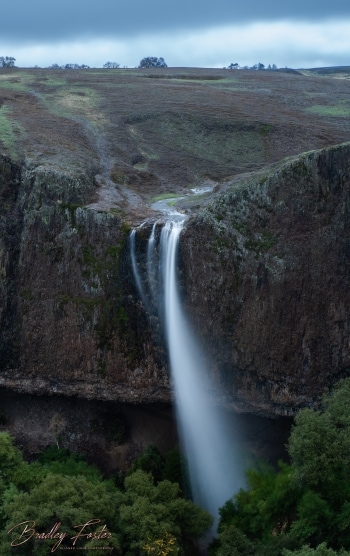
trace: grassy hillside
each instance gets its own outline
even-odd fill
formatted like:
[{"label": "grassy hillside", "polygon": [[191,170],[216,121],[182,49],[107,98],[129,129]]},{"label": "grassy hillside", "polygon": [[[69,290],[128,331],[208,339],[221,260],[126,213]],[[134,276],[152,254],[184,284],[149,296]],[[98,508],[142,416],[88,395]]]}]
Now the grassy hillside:
[{"label": "grassy hillside", "polygon": [[18,160],[26,159],[36,166],[40,165],[67,173],[101,174],[110,185],[112,181],[121,192],[134,192],[145,202],[155,195],[170,192],[184,192],[208,179],[219,182],[228,177],[256,170],[287,156],[349,140],[350,92],[349,81],[324,76],[310,70],[307,75],[268,71],[243,71],[173,68],[141,70],[124,69],[112,70],[92,69],[86,70],[17,69],[0,69],[0,150]]}]

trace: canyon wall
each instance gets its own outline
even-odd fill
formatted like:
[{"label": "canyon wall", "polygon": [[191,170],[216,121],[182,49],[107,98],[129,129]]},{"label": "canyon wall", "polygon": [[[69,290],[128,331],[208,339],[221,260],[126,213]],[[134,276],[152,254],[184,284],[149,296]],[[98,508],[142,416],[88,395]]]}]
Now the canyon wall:
[{"label": "canyon wall", "polygon": [[[228,182],[209,204],[189,218],[181,238],[179,257],[179,281],[186,309],[210,362],[210,368],[219,385],[213,397],[228,409],[271,415],[292,415],[301,407],[315,404],[322,392],[350,370],[349,322],[350,306],[349,284],[350,244],[350,144],[340,146],[304,154],[273,166],[267,171],[243,180]],[[172,401],[167,360],[160,323],[154,315],[149,317],[138,296],[132,275],[128,243],[130,224],[122,209],[96,210],[87,204],[96,193],[96,184],[90,175],[64,175],[28,165],[15,165],[7,158],[2,158],[0,165],[0,386],[23,393],[77,396],[87,399],[146,404]],[[137,248],[140,264],[145,256],[148,233],[147,226],[137,237]]]},{"label": "canyon wall", "polygon": [[264,413],[293,414],[301,407],[313,405],[325,390],[350,372],[350,194],[350,144],[304,154],[276,165],[269,174],[232,185],[196,217],[191,219],[182,238],[181,253],[184,292],[187,308],[204,346],[208,346],[214,372],[223,386],[223,399]]},{"label": "canyon wall", "polygon": [[137,298],[129,262],[128,240],[130,228],[120,217],[120,211],[99,211],[88,207],[87,202],[95,192],[94,180],[88,176],[68,176],[39,169],[15,166],[7,159],[3,159],[1,172],[0,307],[1,336],[0,341],[0,384],[15,391],[40,394],[76,395],[89,399],[126,401],[131,403],[169,401],[169,385],[167,371],[163,362],[164,357],[155,333],[149,330],[146,316]]}]

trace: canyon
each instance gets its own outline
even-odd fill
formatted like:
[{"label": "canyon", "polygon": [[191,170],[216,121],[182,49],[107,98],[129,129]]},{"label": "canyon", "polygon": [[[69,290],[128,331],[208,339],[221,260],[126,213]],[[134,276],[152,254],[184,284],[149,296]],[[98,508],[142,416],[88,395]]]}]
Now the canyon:
[{"label": "canyon", "polygon": [[[186,312],[210,364],[209,369],[218,387],[212,394],[213,403],[233,414],[265,418],[271,431],[283,416],[287,424],[301,407],[317,407],[325,390],[349,374],[350,152],[348,125],[349,80],[289,73],[175,69],[131,71],[3,70],[0,76],[0,101],[3,126],[0,174],[0,386],[2,390],[1,426],[11,426],[30,453],[52,441],[88,450],[97,416],[112,407],[133,426],[128,456],[120,445],[114,458],[127,460],[141,446],[152,442],[167,450],[177,441],[172,414],[173,395],[162,321],[144,305],[134,280],[130,255],[130,232],[137,227],[135,251],[141,269],[146,269],[147,243],[154,222],[163,218],[152,206],[152,199],[162,196],[188,217],[180,238],[178,258],[179,287]],[[35,441],[30,434],[30,421],[21,416],[20,402],[45,416],[45,435],[37,418]],[[73,432],[67,416],[74,414],[72,402],[83,409]],[[331,112],[335,104],[344,110],[337,117]],[[106,433],[101,448],[111,450]],[[139,434],[139,422],[148,423]]]}]

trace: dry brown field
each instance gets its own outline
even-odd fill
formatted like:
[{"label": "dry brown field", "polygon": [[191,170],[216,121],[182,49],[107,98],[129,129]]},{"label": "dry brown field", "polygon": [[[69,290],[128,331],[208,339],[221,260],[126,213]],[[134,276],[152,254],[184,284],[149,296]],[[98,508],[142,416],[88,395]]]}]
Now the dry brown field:
[{"label": "dry brown field", "polygon": [[308,71],[301,72],[172,68],[157,69],[77,70],[24,69],[0,69],[0,151],[19,161],[29,161],[31,165],[47,167],[59,172],[87,175],[99,175],[120,190],[134,192],[146,205],[155,194],[182,193],[208,180],[218,183],[246,172],[251,172],[291,155],[344,142],[350,140],[350,68],[332,72]]}]

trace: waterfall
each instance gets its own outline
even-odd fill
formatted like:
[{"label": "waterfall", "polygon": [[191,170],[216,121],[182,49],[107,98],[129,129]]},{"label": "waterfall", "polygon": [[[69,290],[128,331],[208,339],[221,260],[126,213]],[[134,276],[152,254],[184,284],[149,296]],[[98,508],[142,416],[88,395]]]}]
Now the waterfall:
[{"label": "waterfall", "polygon": [[[176,219],[165,223],[160,234],[160,243],[158,251],[160,273],[149,265],[156,265],[154,226],[148,244],[148,260],[147,269],[148,279],[155,271],[159,279],[163,300],[163,314],[171,371],[172,385],[174,389],[179,436],[187,459],[192,493],[195,502],[217,517],[219,508],[244,484],[242,468],[235,453],[236,439],[232,430],[232,415],[229,421],[214,404],[215,390],[210,378],[210,367],[200,349],[183,311],[179,294],[176,263],[179,240],[184,221]],[[140,295],[144,291],[141,283]]]},{"label": "waterfall", "polygon": [[157,262],[155,250],[155,245],[156,241],[155,234],[157,224],[157,220],[153,225],[150,237],[149,238],[147,252],[147,274],[148,282],[153,302],[156,303],[157,295]]},{"label": "waterfall", "polygon": [[131,231],[130,238],[130,246],[131,260],[133,273],[138,290],[141,298],[145,306],[147,306],[147,300],[138,266],[136,255],[136,248],[135,244],[136,238],[136,231],[135,229]]}]

